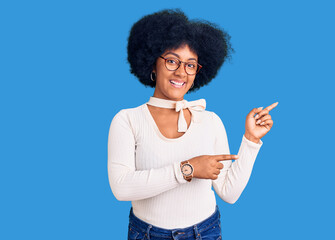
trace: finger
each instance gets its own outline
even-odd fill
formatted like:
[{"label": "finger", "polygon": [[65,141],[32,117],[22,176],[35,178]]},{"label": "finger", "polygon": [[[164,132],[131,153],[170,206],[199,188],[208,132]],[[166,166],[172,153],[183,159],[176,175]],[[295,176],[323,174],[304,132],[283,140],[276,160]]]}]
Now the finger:
[{"label": "finger", "polygon": [[221,162],[217,162],[217,168],[219,169],[223,169],[224,167],[224,166]]},{"label": "finger", "polygon": [[220,161],[231,160],[238,159],[239,156],[237,155],[214,155],[215,160]]},{"label": "finger", "polygon": [[266,120],[271,119],[271,115],[268,114],[260,118],[256,121],[256,124],[259,124],[265,121]]},{"label": "finger", "polygon": [[269,106],[264,109],[267,109],[269,111],[270,111],[275,108],[278,104],[278,102],[276,102],[274,103]]},{"label": "finger", "polygon": [[261,111],[255,116],[255,120],[256,120],[263,116],[268,114],[270,112],[266,109],[265,109]]},{"label": "finger", "polygon": [[254,116],[254,115],[260,112],[263,108],[264,107],[258,107],[260,108],[255,108],[251,110],[247,116],[247,118],[255,117]]},{"label": "finger", "polygon": [[220,170],[215,170],[214,174],[217,175],[221,174],[220,173]]},{"label": "finger", "polygon": [[269,112],[270,111],[278,105],[278,102],[277,102],[275,103],[274,103],[269,106],[265,108],[263,108],[265,109],[261,111],[255,116],[255,120],[256,120],[261,116],[265,114],[268,114]]},{"label": "finger", "polygon": [[265,121],[260,124],[261,126],[265,126],[267,129],[271,129],[273,125],[273,120],[269,119],[271,120],[267,120]]}]

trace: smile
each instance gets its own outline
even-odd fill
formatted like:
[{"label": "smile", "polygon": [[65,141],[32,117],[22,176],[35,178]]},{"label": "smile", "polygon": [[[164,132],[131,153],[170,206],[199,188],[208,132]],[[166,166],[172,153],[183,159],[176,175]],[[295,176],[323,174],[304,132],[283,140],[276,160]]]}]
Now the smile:
[{"label": "smile", "polygon": [[187,82],[180,82],[172,80],[170,80],[170,82],[174,87],[178,88],[182,88],[186,83]]}]

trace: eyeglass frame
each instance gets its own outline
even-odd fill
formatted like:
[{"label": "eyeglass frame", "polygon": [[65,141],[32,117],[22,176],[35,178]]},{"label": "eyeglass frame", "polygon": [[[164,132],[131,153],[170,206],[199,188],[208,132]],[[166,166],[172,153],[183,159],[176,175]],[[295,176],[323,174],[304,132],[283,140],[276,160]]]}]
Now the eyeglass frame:
[{"label": "eyeglass frame", "polygon": [[167,64],[166,66],[166,61],[169,59],[162,56],[158,56],[161,58],[165,60],[165,66],[168,71],[174,71],[178,70],[181,65],[181,63],[184,63],[184,68],[185,72],[189,75],[195,75],[199,72],[202,67],[202,65],[201,65],[197,62],[195,62],[198,66],[196,73],[192,74],[189,74],[186,70],[186,63],[190,63],[188,62],[184,62],[177,58],[174,59],[176,59],[180,62],[178,67],[174,70],[172,70],[168,69]]}]

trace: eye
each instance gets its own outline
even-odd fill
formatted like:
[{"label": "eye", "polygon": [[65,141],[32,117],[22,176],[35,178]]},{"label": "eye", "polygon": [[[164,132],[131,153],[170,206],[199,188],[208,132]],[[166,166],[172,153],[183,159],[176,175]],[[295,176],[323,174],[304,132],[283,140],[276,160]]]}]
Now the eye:
[{"label": "eye", "polygon": [[168,64],[178,64],[178,60],[177,60],[173,58],[169,58],[166,60]]},{"label": "eye", "polygon": [[196,68],[196,64],[194,63],[187,63],[187,67],[190,68]]}]

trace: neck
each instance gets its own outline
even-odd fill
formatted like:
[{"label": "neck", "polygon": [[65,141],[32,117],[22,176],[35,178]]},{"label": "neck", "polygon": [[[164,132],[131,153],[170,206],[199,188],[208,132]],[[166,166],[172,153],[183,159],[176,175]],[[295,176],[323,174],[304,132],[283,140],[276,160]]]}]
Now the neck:
[{"label": "neck", "polygon": [[155,92],[154,91],[153,97],[154,97],[166,100],[175,101],[180,101],[184,100],[183,96],[180,98],[170,98],[162,94],[158,94]]},{"label": "neck", "polygon": [[147,106],[150,111],[152,110],[154,112],[158,112],[160,114],[164,115],[179,114],[174,110],[176,109],[171,109],[165,108],[149,105],[147,103]]}]

